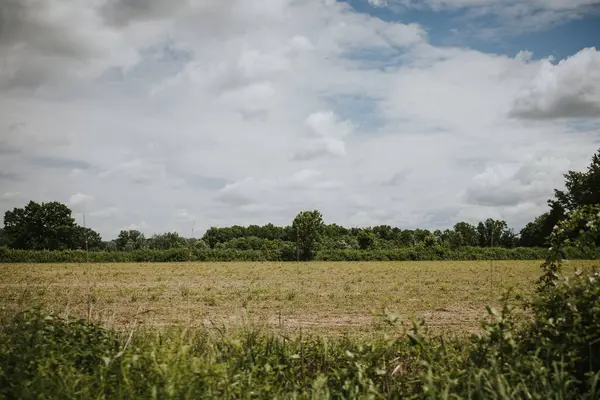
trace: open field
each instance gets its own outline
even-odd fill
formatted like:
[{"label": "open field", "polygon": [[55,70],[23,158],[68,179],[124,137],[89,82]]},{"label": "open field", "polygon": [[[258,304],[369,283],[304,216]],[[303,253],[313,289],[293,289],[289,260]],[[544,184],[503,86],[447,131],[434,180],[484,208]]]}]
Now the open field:
[{"label": "open field", "polygon": [[[422,318],[432,327],[462,331],[476,330],[488,304],[497,304],[497,299],[507,288],[514,288],[514,292],[527,295],[540,273],[540,261],[501,261],[443,262],[271,263],[57,264],[0,264],[0,307],[6,310],[27,308],[38,304],[49,310],[77,316],[90,316],[111,326],[122,327],[133,323],[154,327],[163,327],[179,323],[198,325],[252,323],[289,331],[306,331],[318,333],[363,333],[381,325],[382,319],[376,315],[386,308],[400,315],[404,321],[410,322],[411,316]],[[565,271],[592,265],[591,261],[570,261],[565,263]]]}]

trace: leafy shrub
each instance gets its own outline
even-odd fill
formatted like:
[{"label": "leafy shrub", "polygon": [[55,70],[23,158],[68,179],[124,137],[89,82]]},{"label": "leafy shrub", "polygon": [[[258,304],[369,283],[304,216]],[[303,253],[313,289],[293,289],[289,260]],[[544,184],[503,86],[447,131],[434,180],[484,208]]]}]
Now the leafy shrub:
[{"label": "leafy shrub", "polygon": [[[0,263],[83,263],[87,261],[96,263],[109,262],[174,262],[197,261],[296,261],[297,255],[296,244],[289,242],[256,238],[264,244],[256,249],[239,249],[234,247],[250,238],[234,239],[240,242],[229,248],[221,244],[213,249],[198,249],[182,248],[163,250],[155,250],[145,249],[129,251],[100,251],[87,253],[81,250],[43,251],[17,250],[0,247]],[[389,249],[360,250],[354,249],[322,250],[316,252],[315,260],[324,261],[415,261],[438,260],[529,260],[544,259],[547,250],[542,248],[515,248],[511,249],[496,247],[461,247],[453,249],[436,244],[428,247],[422,243],[413,246]],[[600,257],[600,251],[596,249],[581,249],[574,247],[567,247],[562,251],[565,259],[595,259]]]},{"label": "leafy shrub", "polygon": [[526,331],[520,351],[538,352],[539,356],[543,359],[561,363],[566,369],[570,370],[578,383],[582,383],[590,377],[590,373],[600,370],[600,272],[580,273],[570,279],[564,278],[557,282],[555,286],[542,292],[531,305],[535,318],[534,322]]},{"label": "leafy shrub", "polygon": [[342,250],[359,249],[359,245],[357,239],[357,237],[349,235],[340,235],[338,236],[323,236],[318,244],[318,251],[329,250]]},{"label": "leafy shrub", "polygon": [[[43,396],[61,397],[60,392],[82,389],[90,389],[100,383],[96,380],[99,376],[99,366],[103,363],[103,359],[117,353],[120,345],[114,333],[82,320],[68,322],[57,317],[43,314],[38,310],[34,309],[16,315],[10,323],[5,325],[0,333],[0,398],[34,399]],[[83,380],[78,383],[71,375]]]},{"label": "leafy shrub", "polygon": [[84,263],[89,261],[93,263],[114,262],[174,262],[197,261],[282,261],[295,260],[295,247],[284,243],[280,248],[261,250],[214,249],[191,249],[185,248],[162,250],[152,250],[146,249],[129,251],[97,252],[87,252],[77,250],[55,251],[35,251],[10,249],[0,246],[0,263]]},{"label": "leafy shrub", "polygon": [[[324,250],[317,253],[316,260],[327,261],[415,261],[440,260],[543,260],[548,250],[540,248],[515,248],[511,249],[501,248],[461,247],[453,249],[436,244],[428,247],[422,244],[418,244],[414,246],[385,250],[373,250],[369,251],[351,250]],[[571,252],[568,256],[576,256],[571,258],[576,258],[582,253]]]}]

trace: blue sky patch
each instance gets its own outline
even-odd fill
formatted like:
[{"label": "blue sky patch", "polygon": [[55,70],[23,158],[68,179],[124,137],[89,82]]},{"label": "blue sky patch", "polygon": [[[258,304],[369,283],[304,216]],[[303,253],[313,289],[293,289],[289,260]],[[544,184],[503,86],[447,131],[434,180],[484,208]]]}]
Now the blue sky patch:
[{"label": "blue sky patch", "polygon": [[345,0],[355,11],[371,15],[387,22],[418,23],[428,32],[429,42],[436,46],[454,46],[467,47],[481,52],[503,54],[512,57],[522,50],[532,51],[534,60],[551,56],[558,60],[565,58],[576,53],[583,47],[593,47],[600,48],[600,5],[589,6],[582,14],[554,20],[548,18],[548,25],[537,24],[529,27],[530,16],[535,17],[540,11],[532,10],[527,14],[509,19],[505,16],[500,17],[491,13],[480,12],[476,9],[458,8],[438,10],[434,11],[423,6],[418,9],[408,8],[394,4],[386,7],[374,7],[365,0]]},{"label": "blue sky patch", "polygon": [[350,120],[357,125],[357,131],[360,132],[367,130],[371,133],[379,127],[384,126],[384,121],[378,116],[377,107],[377,100],[369,97],[354,95],[339,95],[326,98],[325,100],[332,110],[343,119]]}]

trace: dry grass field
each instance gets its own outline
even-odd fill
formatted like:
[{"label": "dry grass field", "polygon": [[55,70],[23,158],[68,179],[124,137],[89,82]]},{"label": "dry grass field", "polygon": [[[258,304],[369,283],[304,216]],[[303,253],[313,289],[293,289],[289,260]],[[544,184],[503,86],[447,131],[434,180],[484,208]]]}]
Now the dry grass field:
[{"label": "dry grass field", "polygon": [[[137,326],[162,327],[180,323],[221,327],[239,324],[251,324],[294,332],[298,331],[323,334],[356,333],[361,334],[382,326],[381,314],[385,308],[400,315],[402,320],[410,323],[412,317],[423,318],[430,327],[458,331],[475,331],[485,314],[485,305],[497,303],[498,297],[508,288],[526,296],[540,273],[540,261],[503,261],[443,262],[272,263],[56,264],[0,264],[0,306],[5,312],[40,305],[46,309],[70,315],[89,317],[115,327]],[[566,271],[593,264],[585,261],[569,261],[565,266]]]}]

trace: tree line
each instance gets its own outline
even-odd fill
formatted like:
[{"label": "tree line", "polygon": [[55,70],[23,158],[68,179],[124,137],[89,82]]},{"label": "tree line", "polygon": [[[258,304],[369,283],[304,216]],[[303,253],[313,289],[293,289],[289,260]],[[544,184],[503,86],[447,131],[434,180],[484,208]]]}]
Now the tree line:
[{"label": "tree line", "polygon": [[[572,211],[581,206],[600,204],[600,149],[593,157],[587,171],[570,171],[565,174],[565,190],[555,190],[553,198],[548,200],[549,210],[528,223],[518,234],[503,221],[489,218],[474,225],[467,222],[458,222],[449,230],[403,229],[386,225],[367,227],[345,227],[335,224],[325,224],[321,213],[317,210],[301,211],[289,226],[276,226],[272,224],[223,227],[210,227],[201,238],[185,238],[175,232],[159,233],[147,238],[138,230],[122,230],[116,239],[105,242],[97,231],[77,224],[68,205],[57,202],[39,203],[31,201],[23,207],[6,211],[4,217],[4,229],[0,230],[0,245],[13,249],[34,250],[70,250],[111,251],[162,250],[172,249],[253,251],[295,253],[295,258],[304,260],[313,259],[318,252],[335,251],[387,251],[412,247],[458,249],[464,247],[498,247],[510,249],[518,247],[547,247],[547,239],[556,224],[565,219]],[[600,244],[597,240],[587,239],[577,238],[577,245],[596,249]],[[294,257],[287,253],[286,259]]]},{"label": "tree line", "polygon": [[270,223],[265,225],[234,226],[221,228],[211,226],[201,238],[185,238],[175,232],[155,234],[148,238],[138,230],[122,230],[116,239],[104,242],[99,233],[76,223],[68,206],[59,202],[39,203],[31,201],[23,207],[5,212],[4,228],[0,233],[0,244],[14,249],[37,250],[51,250],[130,251],[146,249],[161,250],[179,248],[210,249],[263,250],[288,244],[299,250],[300,258],[310,258],[312,253],[321,250],[382,250],[414,246],[420,244],[428,246],[441,245],[455,248],[466,246],[513,248],[519,246],[519,238],[503,221],[488,219],[475,226],[465,222],[458,222],[453,229],[431,231],[423,229],[403,229],[386,225],[361,228],[357,227],[348,228],[335,224],[325,224],[319,210],[301,211],[289,226],[276,226]]}]

